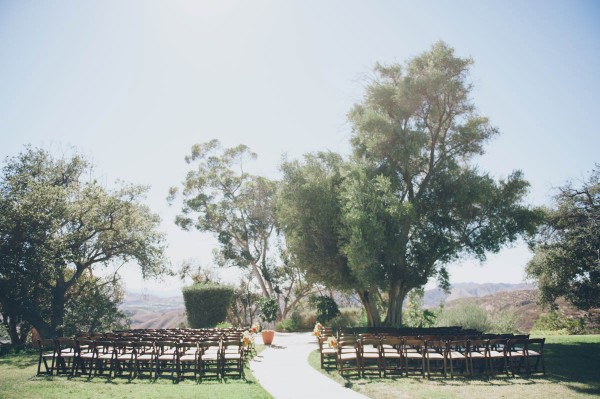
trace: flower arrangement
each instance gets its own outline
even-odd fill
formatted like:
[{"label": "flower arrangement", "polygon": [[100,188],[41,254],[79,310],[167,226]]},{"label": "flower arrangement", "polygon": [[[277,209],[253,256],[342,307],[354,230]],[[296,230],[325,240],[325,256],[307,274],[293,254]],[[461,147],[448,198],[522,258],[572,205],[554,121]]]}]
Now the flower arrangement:
[{"label": "flower arrangement", "polygon": [[242,333],[243,345],[246,348],[248,348],[250,344],[254,342],[254,336],[252,332],[250,331],[245,331]]},{"label": "flower arrangement", "polygon": [[323,327],[321,324],[322,323],[317,322],[315,325],[313,332],[313,335],[318,338],[320,337],[322,333]]},{"label": "flower arrangement", "polygon": [[250,332],[253,334],[255,334],[261,331],[261,327],[260,324],[256,323],[250,327]]},{"label": "flower arrangement", "polygon": [[327,339],[328,346],[334,349],[337,348],[337,339],[334,337],[332,336]]}]

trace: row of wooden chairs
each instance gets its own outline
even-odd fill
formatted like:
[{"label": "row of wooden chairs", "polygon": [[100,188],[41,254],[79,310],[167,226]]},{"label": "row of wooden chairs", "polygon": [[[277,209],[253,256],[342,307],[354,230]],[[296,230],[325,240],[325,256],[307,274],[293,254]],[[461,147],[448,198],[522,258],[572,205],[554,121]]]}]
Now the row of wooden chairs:
[{"label": "row of wooden chairs", "polygon": [[363,335],[358,337],[354,336],[341,336],[335,340],[335,349],[329,345],[330,338],[325,336],[318,337],[322,368],[336,367],[341,374],[353,371],[363,376],[367,373],[374,372],[380,376],[417,374],[430,376],[437,373],[441,375],[454,377],[459,371],[461,375],[510,373],[514,375],[524,370],[528,375],[534,372],[540,372],[545,374],[544,355],[543,355],[545,339],[532,339],[521,337],[486,339],[448,339],[444,337],[435,338],[382,336]]},{"label": "row of wooden chairs", "polygon": [[229,339],[158,340],[154,341],[134,340],[101,340],[62,338],[38,341],[39,350],[38,375],[44,374],[48,375],[57,374],[116,377],[125,375],[130,379],[140,376],[155,378],[166,376],[178,380],[193,374],[194,380],[213,376],[217,378],[236,375],[243,378],[243,369],[245,350],[242,340],[229,337]]}]

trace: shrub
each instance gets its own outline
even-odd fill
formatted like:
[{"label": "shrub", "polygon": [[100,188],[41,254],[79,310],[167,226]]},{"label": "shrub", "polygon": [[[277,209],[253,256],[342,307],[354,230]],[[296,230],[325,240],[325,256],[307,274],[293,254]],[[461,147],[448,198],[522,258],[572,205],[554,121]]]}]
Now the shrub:
[{"label": "shrub", "polygon": [[403,325],[409,327],[425,328],[432,327],[435,325],[437,317],[441,310],[423,309],[424,288],[421,288],[411,290],[408,296],[408,302],[406,308],[403,312]]},{"label": "shrub", "polygon": [[184,287],[182,291],[183,293],[187,316],[188,321],[191,328],[199,328],[212,327],[225,320],[228,308],[232,300],[234,288],[230,286],[211,283],[200,283],[188,287]]},{"label": "shrub", "polygon": [[293,311],[290,316],[281,322],[277,323],[276,328],[277,331],[281,331],[292,332],[300,330],[302,325],[302,317],[298,311]]},{"label": "shrub", "polygon": [[333,298],[329,296],[317,296],[311,301],[316,305],[317,313],[317,320],[323,324],[327,324],[333,319],[340,314],[340,312],[337,304]]},{"label": "shrub", "polygon": [[366,326],[366,317],[363,317],[364,311],[359,308],[342,308],[339,315],[332,319],[329,323],[330,327],[336,328],[355,327]]},{"label": "shrub", "polygon": [[492,324],[488,318],[486,310],[472,301],[464,301],[456,306],[449,308],[445,308],[440,314],[437,319],[436,325],[441,327],[446,326],[461,326],[466,329],[473,329],[484,332],[490,331]]},{"label": "shrub", "polygon": [[491,323],[491,332],[504,334],[509,333],[518,333],[517,324],[519,317],[515,310],[514,309],[510,310],[503,310],[496,313],[492,316]]},{"label": "shrub", "polygon": [[554,332],[560,335],[566,334],[571,335],[583,334],[585,329],[585,324],[584,320],[580,318],[578,319],[568,317],[556,310],[552,310],[544,314],[541,314],[534,324],[532,331],[538,332],[541,331],[545,331]]},{"label": "shrub", "polygon": [[279,310],[279,306],[275,298],[267,297],[262,297],[258,302],[258,307],[261,318],[266,322],[269,323],[273,322],[277,317]]}]

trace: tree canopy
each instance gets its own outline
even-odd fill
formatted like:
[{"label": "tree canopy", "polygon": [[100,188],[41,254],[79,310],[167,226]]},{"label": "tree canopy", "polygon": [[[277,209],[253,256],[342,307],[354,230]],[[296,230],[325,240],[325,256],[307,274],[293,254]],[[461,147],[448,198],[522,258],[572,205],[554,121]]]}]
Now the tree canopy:
[{"label": "tree canopy", "polygon": [[551,304],[559,297],[563,296],[576,307],[586,310],[593,307],[600,307],[600,164],[596,164],[595,168],[587,180],[577,187],[571,182],[560,188],[558,194],[554,197],[555,203],[554,207],[546,210],[546,220],[534,245],[535,255],[526,268],[528,276],[537,281],[542,303]]},{"label": "tree canopy", "polygon": [[[278,241],[277,223],[274,200],[278,185],[276,181],[248,173],[245,168],[248,162],[257,157],[245,144],[230,148],[223,148],[217,139],[206,143],[194,145],[190,154],[185,161],[196,166],[186,176],[181,194],[183,198],[181,213],[176,217],[176,224],[185,230],[193,229],[214,234],[218,240],[218,247],[215,251],[215,260],[219,266],[232,266],[251,271],[252,278],[258,285],[264,297],[276,297],[284,306],[279,315],[283,318],[291,306],[310,291],[310,286],[303,284],[302,276],[285,255],[284,245]],[[172,187],[169,196],[169,202],[174,203],[179,190]]]},{"label": "tree canopy", "polygon": [[[522,203],[529,186],[518,170],[506,179],[497,181],[468,163],[483,152],[484,144],[499,132],[486,118],[477,114],[470,95],[472,87],[467,77],[472,59],[457,57],[445,43],[439,41],[428,51],[409,61],[406,66],[377,64],[363,99],[348,113],[353,129],[352,140],[353,157],[344,162],[331,155],[306,156],[304,162],[289,162],[284,167],[282,226],[294,254],[301,258],[312,251],[312,259],[300,263],[310,271],[320,268],[313,277],[329,283],[340,274],[362,297],[371,324],[401,325],[402,321],[402,302],[409,291],[425,284],[429,278],[436,276],[443,287],[448,285],[447,263],[470,253],[483,260],[489,251],[496,252],[506,243],[514,241],[522,234],[533,234],[540,214]],[[381,320],[372,304],[374,298],[384,307],[385,319]]]},{"label": "tree canopy", "polygon": [[[47,150],[28,148],[19,155],[6,161],[0,177],[0,306],[4,317],[26,322],[37,329],[43,337],[51,337],[62,333],[65,326],[65,307],[77,294],[86,274],[101,266],[106,266],[114,262],[136,262],[140,267],[144,278],[158,275],[166,271],[163,235],[158,231],[159,217],[151,212],[141,201],[147,189],[143,187],[123,184],[116,190],[108,190],[92,178],[92,166],[80,155],[55,159]],[[97,286],[101,282],[86,276],[88,285]]]}]

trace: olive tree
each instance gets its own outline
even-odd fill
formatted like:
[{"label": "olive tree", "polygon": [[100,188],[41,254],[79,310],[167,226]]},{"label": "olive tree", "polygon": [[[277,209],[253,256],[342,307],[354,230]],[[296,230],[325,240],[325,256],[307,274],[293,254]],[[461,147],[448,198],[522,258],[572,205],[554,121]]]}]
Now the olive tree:
[{"label": "olive tree", "polygon": [[43,338],[62,334],[65,324],[65,307],[78,293],[78,283],[85,279],[85,274],[116,262],[139,264],[143,278],[159,275],[167,270],[164,255],[164,239],[158,228],[160,219],[141,202],[147,189],[139,186],[121,184],[116,190],[109,190],[98,183],[92,176],[93,166],[81,156],[54,158],[47,150],[28,148],[16,157],[7,159],[0,177],[0,305],[4,321],[13,319],[36,328]]}]

